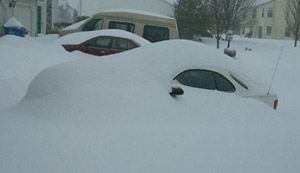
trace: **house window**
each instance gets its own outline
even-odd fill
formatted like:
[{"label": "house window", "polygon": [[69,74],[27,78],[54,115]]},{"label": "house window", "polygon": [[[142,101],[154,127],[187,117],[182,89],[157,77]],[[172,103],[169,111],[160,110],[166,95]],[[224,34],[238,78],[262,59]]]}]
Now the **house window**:
[{"label": "house window", "polygon": [[256,10],[255,8],[252,12],[252,18],[255,19],[256,17]]},{"label": "house window", "polygon": [[290,29],[291,28],[287,27],[285,29],[285,37],[290,37]]},{"label": "house window", "polygon": [[273,17],[273,8],[268,8],[267,18],[268,17]]},{"label": "house window", "polygon": [[264,17],[264,8],[262,8],[262,17]]},{"label": "house window", "polygon": [[42,27],[42,7],[41,6],[37,6],[37,33],[41,33]]},{"label": "house window", "polygon": [[266,36],[271,36],[272,32],[272,27],[271,26],[267,26],[266,29]]},{"label": "house window", "polygon": [[242,26],[242,35],[246,34],[245,33],[245,26]]}]

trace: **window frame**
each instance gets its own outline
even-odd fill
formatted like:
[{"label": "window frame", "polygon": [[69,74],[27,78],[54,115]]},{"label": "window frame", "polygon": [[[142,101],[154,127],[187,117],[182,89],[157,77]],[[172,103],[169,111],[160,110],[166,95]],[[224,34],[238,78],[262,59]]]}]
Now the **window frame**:
[{"label": "window frame", "polygon": [[[123,51],[129,50],[134,48],[134,46],[131,41],[132,40],[126,39],[128,38],[114,37],[112,42],[111,45],[112,43],[111,48],[112,50]],[[119,49],[115,47],[114,48],[114,43],[119,40],[123,40],[126,41],[127,44],[125,49]]]},{"label": "window frame", "polygon": [[[116,29],[123,30],[128,32],[135,33],[135,27],[136,27],[134,23],[119,21],[112,20],[108,22],[108,29]],[[127,26],[127,30],[128,28],[128,26],[132,26],[133,27],[132,31],[130,31],[118,28],[111,28],[112,23],[120,24],[123,25],[121,24],[126,24]]]},{"label": "window frame", "polygon": [[266,26],[266,36],[272,36],[272,27],[270,26]]},{"label": "window frame", "polygon": [[[153,43],[156,42],[165,40],[169,40],[170,38],[170,29],[167,27],[160,26],[150,25],[144,25],[143,30],[143,38],[144,38],[149,41]],[[148,27],[150,31],[153,30],[154,27],[154,31],[156,28],[156,30],[161,29],[166,30],[164,31],[163,32],[167,31],[165,32],[167,32],[166,38],[163,37],[162,39],[152,40],[151,38],[147,37],[146,36],[146,30]],[[156,33],[155,35],[157,35]]]},{"label": "window frame", "polygon": [[[100,18],[99,19],[95,18],[91,18],[91,20],[90,20],[83,25],[81,30],[84,31],[92,31],[96,30],[95,27],[97,23],[101,21],[102,19],[102,24],[100,29],[97,29],[98,30],[99,30],[103,29],[104,21],[104,19]],[[85,27],[92,21],[96,21],[94,20],[98,20],[98,21],[94,23],[93,28],[95,29],[91,30],[86,30]]]},{"label": "window frame", "polygon": [[[82,46],[89,47],[96,49],[111,49],[111,45],[113,41],[114,38],[110,36],[97,36],[99,37],[95,37],[89,40],[88,40],[81,44]],[[106,38],[110,39],[109,43],[107,47],[100,47],[96,45],[98,44],[93,44],[92,46],[88,46],[90,45],[88,44],[94,40],[96,40],[93,42],[95,42],[100,38]]]},{"label": "window frame", "polygon": [[273,16],[273,8],[269,7],[267,12],[267,16],[268,18],[272,18]]}]

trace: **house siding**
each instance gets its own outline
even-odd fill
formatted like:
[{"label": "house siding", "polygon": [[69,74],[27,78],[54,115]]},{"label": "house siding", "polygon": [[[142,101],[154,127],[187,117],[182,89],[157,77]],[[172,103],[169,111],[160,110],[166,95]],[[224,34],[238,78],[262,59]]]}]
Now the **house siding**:
[{"label": "house siding", "polygon": [[[256,9],[256,17],[255,19],[251,19],[252,15],[253,14],[249,14],[247,19],[242,23],[242,27],[245,27],[245,32],[247,33],[249,32],[251,27],[253,27],[253,31],[254,31],[252,36],[255,38],[260,38],[260,34],[259,29],[261,26],[262,28],[261,38],[268,39],[285,39],[285,29],[287,26],[285,19],[285,15],[284,10],[285,10],[286,2],[285,0],[275,0],[259,5]],[[268,17],[268,11],[269,7],[273,9],[273,15],[272,17]],[[267,27],[272,27],[272,31],[271,35],[267,35],[266,33],[267,31]],[[262,16],[263,10],[264,12],[264,16]],[[240,34],[244,36],[242,33]],[[251,21],[252,20],[252,22],[248,22]]]}]

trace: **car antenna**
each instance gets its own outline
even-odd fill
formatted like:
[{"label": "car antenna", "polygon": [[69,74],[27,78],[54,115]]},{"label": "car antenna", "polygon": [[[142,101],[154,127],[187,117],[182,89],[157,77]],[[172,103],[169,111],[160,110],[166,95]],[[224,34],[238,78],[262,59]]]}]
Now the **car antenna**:
[{"label": "car antenna", "polygon": [[279,64],[282,54],[284,48],[283,44],[281,50],[281,51],[279,56],[277,62],[274,72],[272,78],[268,91],[267,95],[268,94],[269,96],[271,88],[271,87],[273,83],[275,75],[277,71]]}]

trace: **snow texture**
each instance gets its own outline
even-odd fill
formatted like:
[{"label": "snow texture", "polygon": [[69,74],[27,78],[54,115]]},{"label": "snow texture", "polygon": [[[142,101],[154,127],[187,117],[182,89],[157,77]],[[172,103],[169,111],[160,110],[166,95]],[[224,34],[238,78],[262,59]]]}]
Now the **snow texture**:
[{"label": "snow texture", "polygon": [[9,18],[7,22],[2,26],[7,27],[13,27],[20,28],[24,28],[24,25],[20,22],[14,17],[10,17],[12,18]]},{"label": "snow texture", "polygon": [[[300,99],[299,88],[300,83],[299,76],[300,50],[293,47],[293,40],[276,40],[248,39],[235,36],[230,46],[238,51],[235,59],[224,55],[222,49],[227,46],[227,42],[221,42],[221,50],[215,50],[215,39],[203,39],[203,43],[192,42],[184,40],[175,40],[146,45],[120,54],[98,57],[76,51],[71,53],[64,50],[57,35],[32,38],[27,36],[23,38],[9,35],[0,37],[0,172],[50,173],[55,172],[141,172],[152,173],[156,172],[173,173],[191,172],[234,173],[280,173],[284,172],[293,173],[300,173],[300,124],[299,110]],[[185,95],[174,98],[168,94],[173,76],[180,70],[192,67],[218,67],[231,70],[237,73],[244,73],[256,79],[261,78],[264,83],[270,84],[282,49],[282,54],[271,88],[279,97],[279,107],[276,111],[257,100],[240,97],[234,94],[188,87],[183,87]],[[75,43],[78,38],[73,37]],[[246,47],[253,51],[246,51]]]}]

